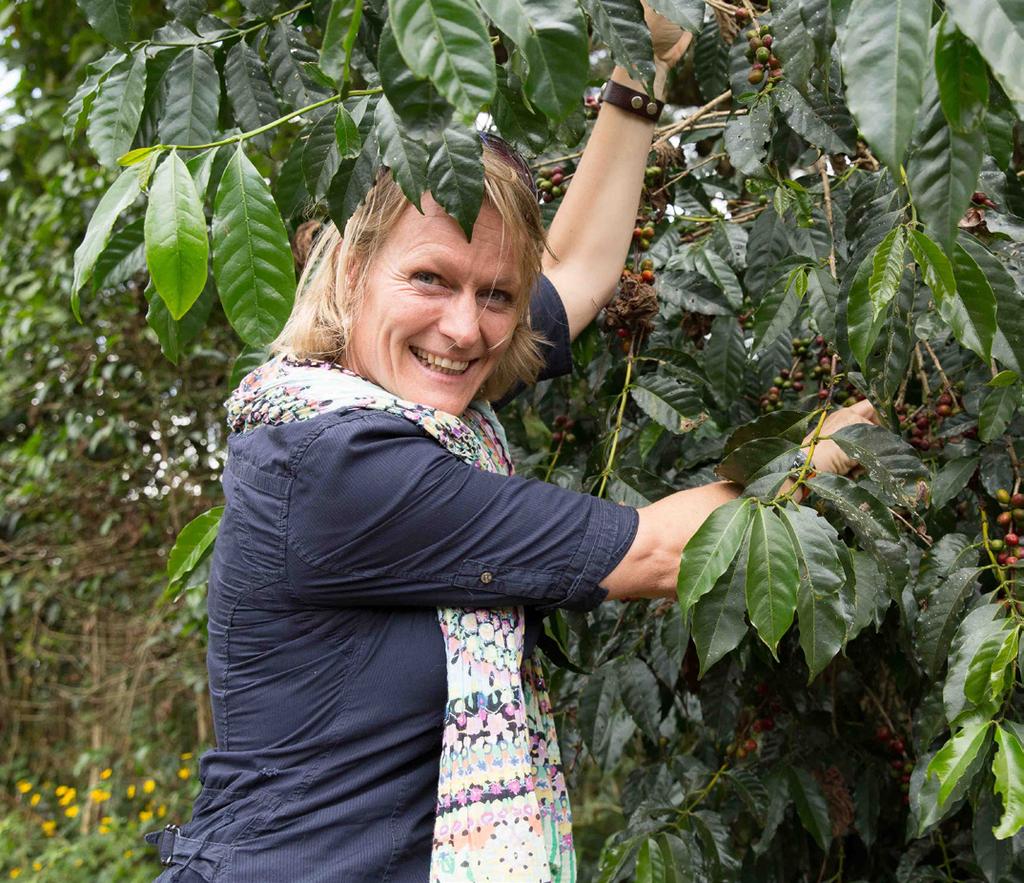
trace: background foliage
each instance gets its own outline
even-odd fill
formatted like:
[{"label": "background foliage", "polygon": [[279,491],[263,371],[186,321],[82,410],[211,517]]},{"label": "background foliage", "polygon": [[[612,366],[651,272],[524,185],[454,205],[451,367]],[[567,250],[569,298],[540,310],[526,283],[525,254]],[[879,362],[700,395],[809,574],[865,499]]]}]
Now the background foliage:
[{"label": "background foliage", "polygon": [[[584,880],[1015,880],[1024,810],[1019,582],[1022,320],[1020,144],[1024,15],[1006,1],[775,0],[770,9],[708,0],[658,0],[652,5],[697,36],[674,77],[618,299],[576,343],[574,376],[537,386],[506,411],[521,472],[634,505],[722,476],[748,483],[744,498],[718,511],[683,555],[678,604],[631,603],[549,620],[547,643]],[[345,221],[383,165],[415,203],[426,188],[469,230],[482,197],[476,125],[490,125],[534,159],[545,214],[555,212],[595,114],[592,94],[616,60],[650,77],[651,45],[635,0],[310,2],[168,0],[167,6],[80,0],[90,31],[57,3],[0,4],[0,59],[19,74],[2,134],[0,251],[3,465],[0,681],[4,706],[8,874],[147,879],[136,838],[155,818],[187,814],[192,756],[211,742],[202,663],[204,572],[217,521],[223,444],[219,403],[282,326],[294,296],[296,269],[290,240],[309,238],[308,217]],[[800,441],[828,409],[867,395],[884,415],[885,428],[846,430],[835,439],[864,465],[847,480],[792,467]],[[777,490],[788,474],[812,490],[804,506]]]}]

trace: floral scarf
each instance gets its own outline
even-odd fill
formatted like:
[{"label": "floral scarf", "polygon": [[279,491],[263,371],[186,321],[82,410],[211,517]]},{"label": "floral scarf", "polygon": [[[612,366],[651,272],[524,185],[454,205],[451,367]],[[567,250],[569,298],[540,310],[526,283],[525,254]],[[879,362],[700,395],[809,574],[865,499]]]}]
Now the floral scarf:
[{"label": "floral scarf", "polygon": [[[546,684],[537,655],[523,659],[525,620],[523,607],[502,608],[443,608],[436,611],[446,650],[448,699],[446,703],[430,875],[431,883],[511,883],[571,883],[576,877],[570,809]],[[226,403],[230,428],[235,432],[311,418],[330,411],[364,409],[385,411],[412,421],[455,456],[483,470],[508,475],[514,471],[503,429],[489,403],[474,400],[461,417],[400,399],[380,387],[333,363],[278,356],[247,375]]]}]

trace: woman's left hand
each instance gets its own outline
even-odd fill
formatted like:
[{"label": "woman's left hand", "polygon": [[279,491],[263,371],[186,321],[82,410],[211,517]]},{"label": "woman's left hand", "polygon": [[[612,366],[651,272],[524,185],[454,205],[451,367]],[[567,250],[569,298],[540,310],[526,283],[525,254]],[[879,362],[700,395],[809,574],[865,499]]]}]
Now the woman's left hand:
[{"label": "woman's left hand", "polygon": [[653,11],[647,2],[643,2],[645,18],[650,30],[656,65],[666,70],[674,66],[683,56],[691,43],[693,35],[672,22],[662,15]]},{"label": "woman's left hand", "polygon": [[[858,462],[846,454],[832,439],[826,438],[816,444],[811,460],[813,468],[817,471],[844,475],[856,466]],[[865,399],[851,406],[842,408],[830,414],[823,423],[821,435],[828,436],[845,426],[861,423],[879,424],[879,418],[871,402]],[[807,436],[805,444],[810,441],[811,434]]]}]

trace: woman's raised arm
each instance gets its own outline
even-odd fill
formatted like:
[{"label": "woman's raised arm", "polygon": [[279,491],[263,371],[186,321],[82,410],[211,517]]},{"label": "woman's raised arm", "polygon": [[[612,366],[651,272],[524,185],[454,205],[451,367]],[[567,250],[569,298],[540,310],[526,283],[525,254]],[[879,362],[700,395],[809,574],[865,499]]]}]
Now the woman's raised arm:
[{"label": "woman's raised arm", "polygon": [[[630,243],[655,124],[607,103],[601,109],[586,148],[549,231],[549,243],[552,254],[546,255],[543,270],[561,295],[568,317],[570,336],[573,340],[614,296]],[[656,54],[655,97],[662,99],[667,71],[688,48],[692,36],[661,17],[648,13]],[[643,90],[643,84],[630,78],[624,69],[616,67],[611,79],[634,90]]]}]

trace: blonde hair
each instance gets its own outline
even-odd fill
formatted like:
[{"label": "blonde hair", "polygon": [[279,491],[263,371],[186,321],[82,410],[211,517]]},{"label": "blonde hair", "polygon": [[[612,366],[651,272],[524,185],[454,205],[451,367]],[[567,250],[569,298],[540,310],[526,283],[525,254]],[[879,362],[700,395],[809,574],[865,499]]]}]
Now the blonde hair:
[{"label": "blonde hair", "polygon": [[[272,352],[342,363],[365,297],[369,267],[406,208],[411,205],[387,169],[382,169],[367,195],[345,226],[344,236],[329,222],[321,229],[299,281],[295,304],[287,323],[271,347]],[[480,391],[484,398],[495,401],[519,381],[532,384],[544,362],[539,350],[545,339],[530,328],[529,295],[541,270],[541,258],[545,248],[545,234],[536,198],[515,169],[503,158],[485,145],[483,149],[484,198],[499,214],[503,223],[503,242],[508,235],[523,290],[517,293],[518,318],[508,348]]]}]

